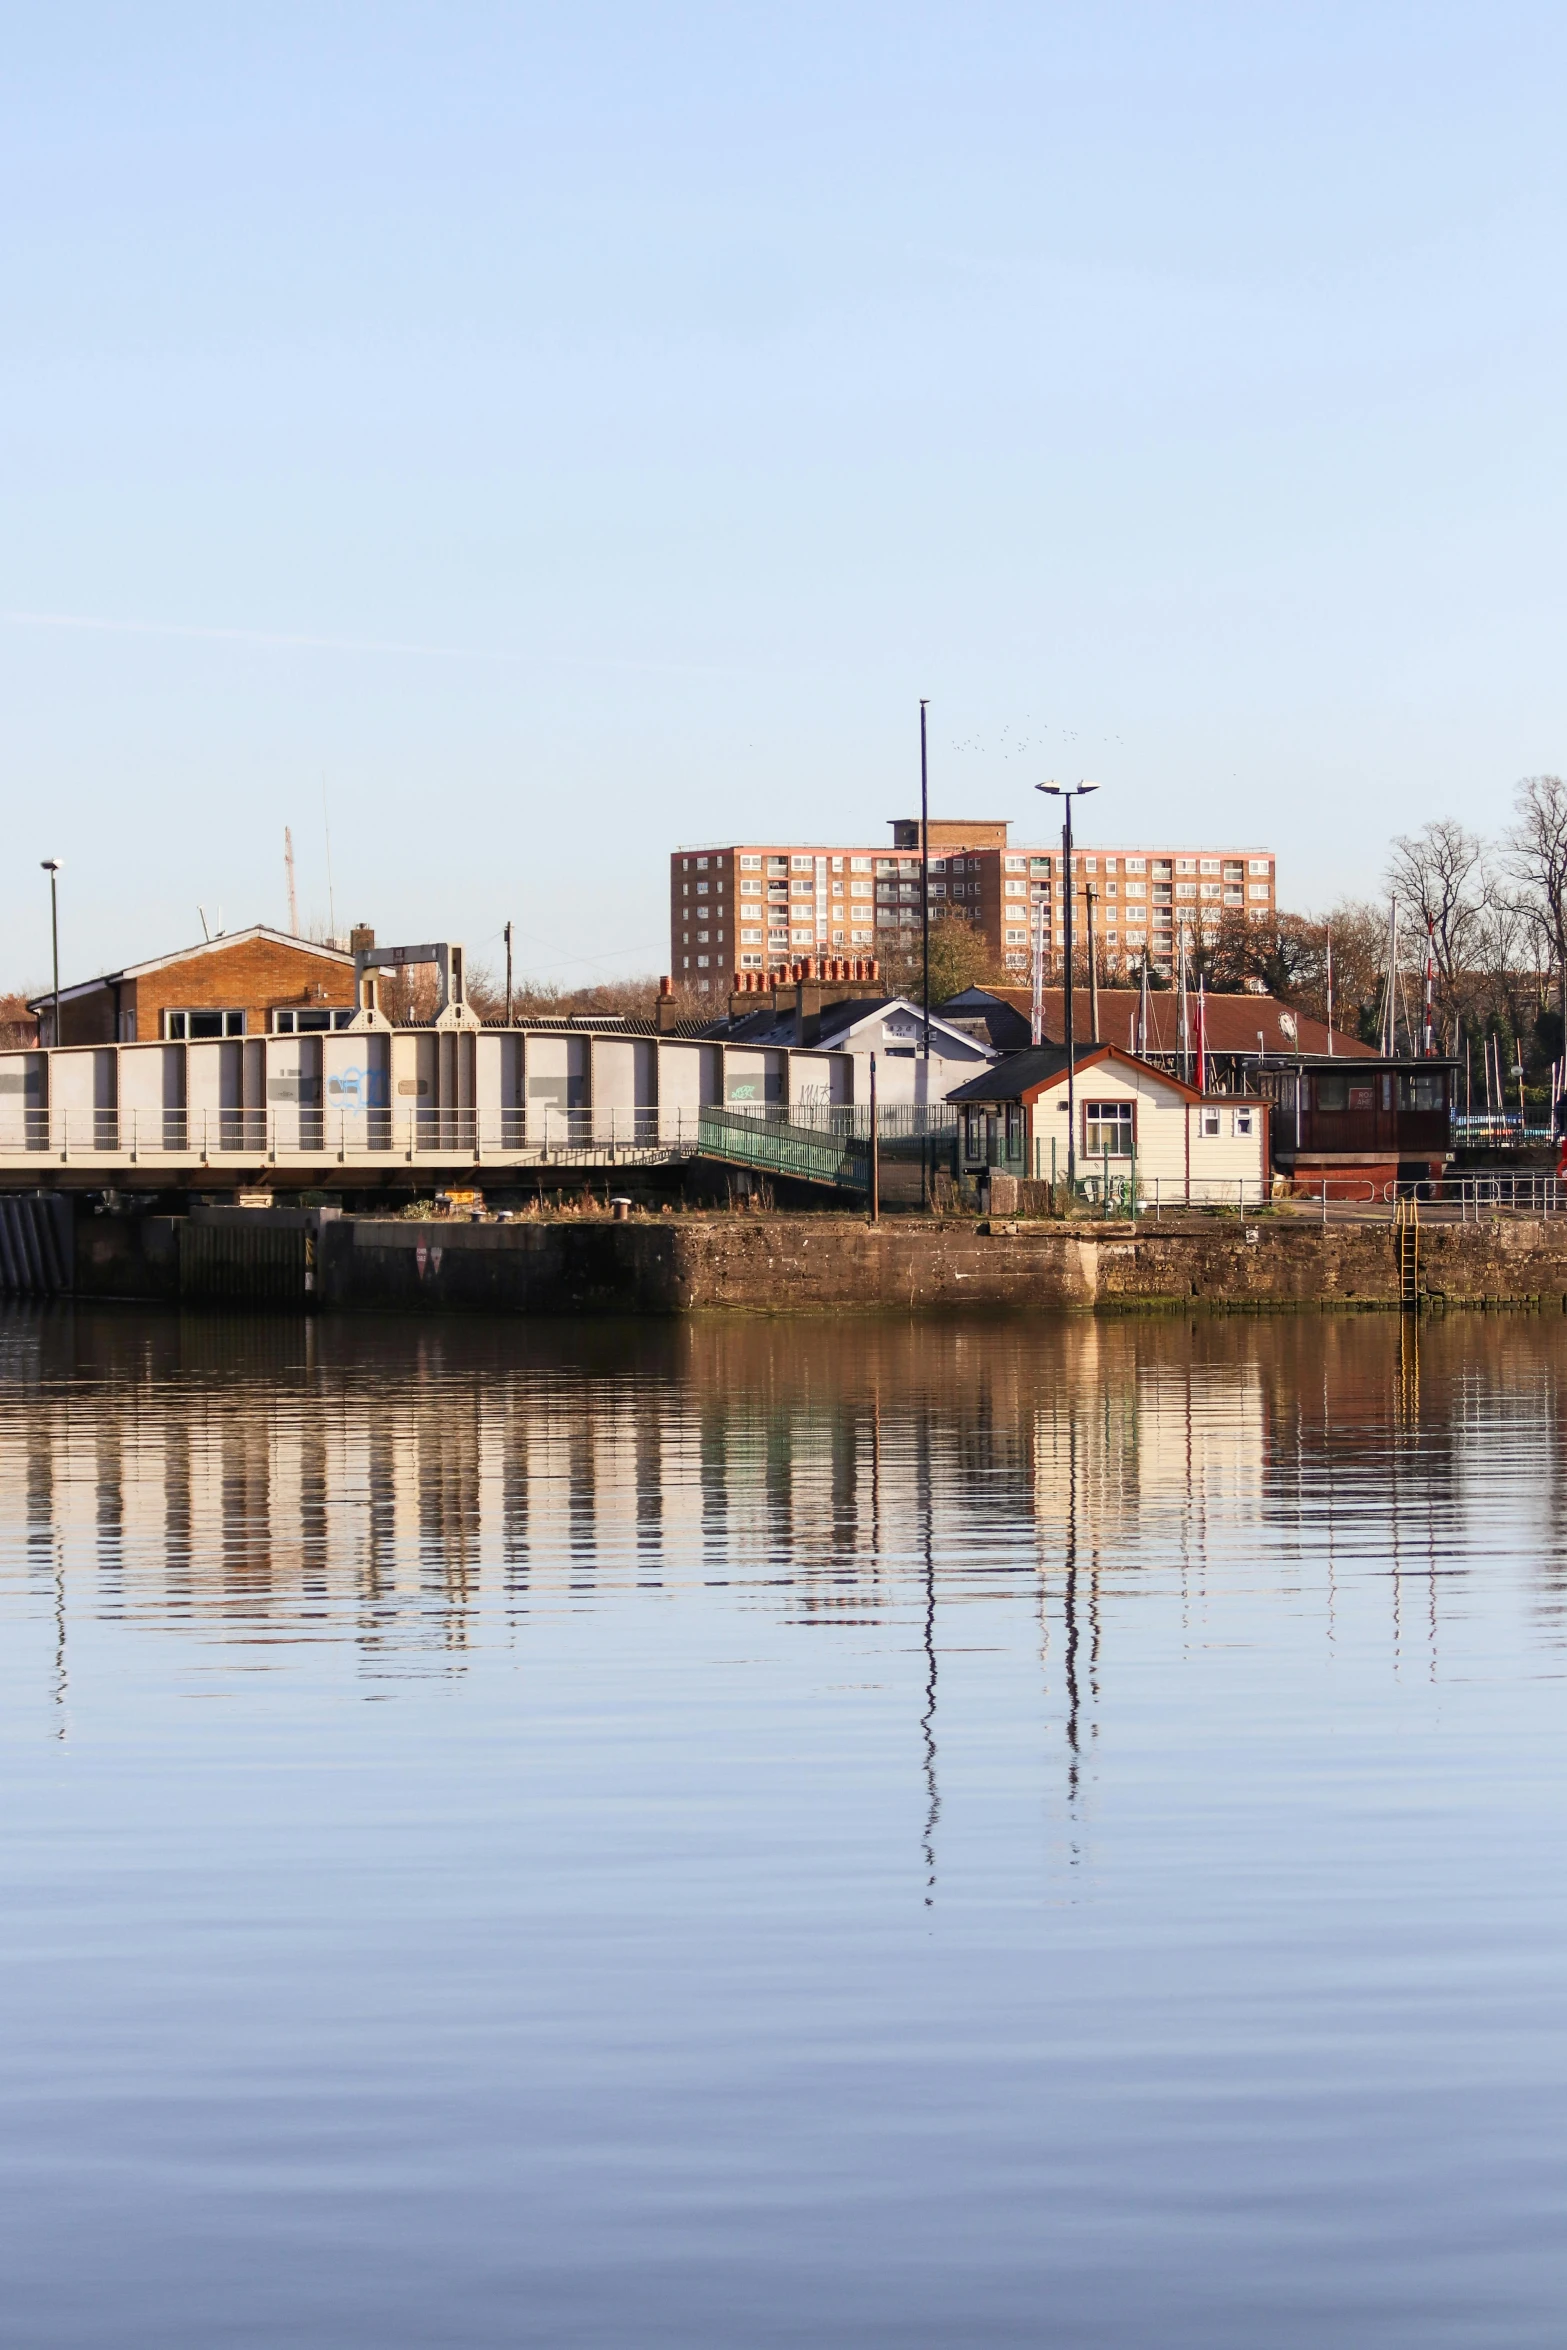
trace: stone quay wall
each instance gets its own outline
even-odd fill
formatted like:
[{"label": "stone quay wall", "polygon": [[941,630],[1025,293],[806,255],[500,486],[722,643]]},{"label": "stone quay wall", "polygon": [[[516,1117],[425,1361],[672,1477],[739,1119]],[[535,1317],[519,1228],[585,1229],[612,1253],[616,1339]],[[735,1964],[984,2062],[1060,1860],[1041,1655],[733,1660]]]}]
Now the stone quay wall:
[{"label": "stone quay wall", "polygon": [[[743,1313],[749,1314],[1334,1310],[1397,1308],[1401,1294],[1395,1236],[1390,1224],[1193,1220],[1183,1227],[925,1223],[811,1215],[460,1222],[276,1211],[277,1235],[268,1242],[273,1211],[208,1209],[187,1220],[165,1216],[84,1218],[77,1227],[74,1283],[77,1295],[362,1310],[462,1310],[545,1315]],[[1567,1218],[1421,1229],[1420,1291],[1434,1306],[1567,1308]]]}]

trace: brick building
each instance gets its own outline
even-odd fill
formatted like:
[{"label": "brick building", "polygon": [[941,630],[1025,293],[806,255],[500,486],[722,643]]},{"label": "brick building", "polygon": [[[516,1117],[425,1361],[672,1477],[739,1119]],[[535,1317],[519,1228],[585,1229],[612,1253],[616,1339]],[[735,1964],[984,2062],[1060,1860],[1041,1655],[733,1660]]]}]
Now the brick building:
[{"label": "brick building", "polygon": [[[60,990],[60,1039],[53,1039],[53,990],[30,998],[28,1007],[39,1019],[43,1042],[76,1045],[289,1033],[345,1025],[355,1006],[354,955],[257,925]],[[373,944],[373,932],[354,935]]]},{"label": "brick building", "polygon": [[[671,971],[678,985],[724,994],[734,971],[762,970],[799,955],[886,955],[911,949],[919,936],[922,874],[918,819],[894,820],[892,847],[753,843],[677,851],[671,858]],[[1274,855],[1262,848],[1074,848],[1072,880],[1078,938],[1091,926],[1101,967],[1108,975],[1148,959],[1156,968],[1170,969],[1181,929],[1213,931],[1226,914],[1271,925],[1277,910]],[[1041,903],[1050,968],[1055,970],[1064,949],[1065,878],[1060,847],[1013,847],[1006,820],[930,821],[931,917],[956,916],[982,931],[998,967],[1024,973],[1030,966],[1032,905]]]}]

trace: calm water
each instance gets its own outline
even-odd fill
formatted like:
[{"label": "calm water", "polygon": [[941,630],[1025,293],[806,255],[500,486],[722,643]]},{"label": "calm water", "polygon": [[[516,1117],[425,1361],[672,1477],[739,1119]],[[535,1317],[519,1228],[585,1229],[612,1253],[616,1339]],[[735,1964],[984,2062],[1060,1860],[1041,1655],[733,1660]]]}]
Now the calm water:
[{"label": "calm water", "polygon": [[1408,1341],[1395,1322],[591,1329],[111,1318],[61,1312],[0,1317],[0,2214],[0,2338],[21,2345],[291,2346],[572,2345],[1557,2345],[1567,2293],[1567,1572],[1561,1472],[1567,1321],[1455,1316]]}]

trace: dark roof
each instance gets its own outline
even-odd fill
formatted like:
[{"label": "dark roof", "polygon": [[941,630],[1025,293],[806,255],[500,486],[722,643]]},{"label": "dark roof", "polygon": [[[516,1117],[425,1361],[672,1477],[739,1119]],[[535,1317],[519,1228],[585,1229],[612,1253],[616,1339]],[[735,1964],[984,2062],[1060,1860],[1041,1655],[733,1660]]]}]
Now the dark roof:
[{"label": "dark roof", "polygon": [[[948,1103],[1016,1102],[1037,1088],[1063,1077],[1069,1061],[1064,1047],[1046,1044],[1012,1053],[980,1075],[947,1093]],[[1201,1097],[1178,1079],[1114,1045],[1104,1043],[1078,1046],[1073,1057],[1075,1074],[1110,1060],[1142,1070],[1195,1101]]]},{"label": "dark roof", "polygon": [[[1326,1053],[1330,1032],[1323,1022],[1264,993],[1207,993],[1204,998],[1207,1052],[1256,1056],[1259,1030],[1269,1059]],[[1029,1041],[1031,990],[998,986],[992,989],[971,988],[941,1007],[943,1014],[984,1016],[987,1003],[1006,1007],[1021,1024],[1022,1036],[994,1035],[997,1046]],[[1138,989],[1099,989],[1100,1038],[1133,1050],[1141,998]],[[1147,1053],[1166,1055],[1180,1052],[1179,995],[1173,990],[1149,991]],[[1056,986],[1043,991],[1044,1036],[1057,1042],[1064,1041],[1064,990]],[[1374,1049],[1338,1031],[1333,1032],[1334,1058],[1374,1058]],[[1090,1027],[1090,994],[1086,983],[1074,987],[1074,1026],[1081,1040]],[[1190,991],[1188,1001],[1194,1051],[1196,994]]]}]

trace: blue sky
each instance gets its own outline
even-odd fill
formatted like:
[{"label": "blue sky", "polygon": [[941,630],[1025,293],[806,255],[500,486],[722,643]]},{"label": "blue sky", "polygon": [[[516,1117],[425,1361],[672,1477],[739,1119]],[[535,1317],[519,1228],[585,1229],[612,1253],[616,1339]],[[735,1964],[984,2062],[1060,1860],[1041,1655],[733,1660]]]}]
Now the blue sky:
[{"label": "blue sky", "polygon": [[0,489],[0,743],[7,780],[3,981],[43,978],[49,953],[41,855],[60,855],[66,977],[198,936],[198,917],[283,920],[282,826],[294,827],[303,914],[326,916],[323,789],[330,809],[337,918],[487,952],[510,915],[523,968],[564,981],[663,967],[668,848],[743,832],[874,838],[917,794],[917,698],[931,696],[934,812],[1014,816],[1034,836],[1040,776],[1095,776],[1094,836],[1269,841],[1291,905],[1374,886],[1389,834],[1438,813],[1496,825],[1518,776],[1563,765],[1564,13],[1539,6],[660,7],[154,5],[8,11],[0,125],[3,450]]}]

